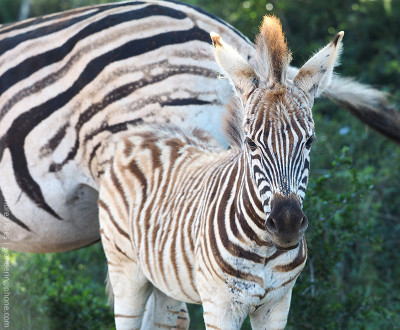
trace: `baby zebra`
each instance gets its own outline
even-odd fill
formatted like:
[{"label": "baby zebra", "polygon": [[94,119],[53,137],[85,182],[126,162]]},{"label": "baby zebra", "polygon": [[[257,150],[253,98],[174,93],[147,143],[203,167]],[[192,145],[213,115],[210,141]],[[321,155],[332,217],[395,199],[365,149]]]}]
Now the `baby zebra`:
[{"label": "baby zebra", "polygon": [[171,328],[176,322],[182,302],[203,304],[206,329],[239,329],[248,314],[254,329],[280,329],[286,326],[293,285],[305,265],[307,253],[304,235],[308,222],[302,206],[309,174],[309,152],[315,134],[311,110],[314,100],[329,84],[341,47],[342,32],[308,61],[293,80],[288,79],[286,73],[291,58],[279,19],[266,15],[256,40],[257,62],[252,66],[235,50],[224,42],[218,34],[211,33],[216,61],[233,86],[238,99],[237,107],[231,110],[226,127],[233,148],[221,151],[203,131],[184,132],[175,127],[132,127],[130,136],[119,144],[111,167],[102,178],[99,201],[101,236],[108,263],[109,275],[115,300],[114,307],[117,329],[136,329],[141,328],[146,301],[153,290],[157,293],[153,307],[153,324],[149,328]]}]

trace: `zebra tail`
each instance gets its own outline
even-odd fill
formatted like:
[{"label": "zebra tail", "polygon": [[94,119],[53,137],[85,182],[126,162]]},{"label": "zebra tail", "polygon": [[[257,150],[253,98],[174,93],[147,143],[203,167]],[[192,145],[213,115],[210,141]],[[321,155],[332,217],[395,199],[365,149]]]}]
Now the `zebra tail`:
[{"label": "zebra tail", "polygon": [[[400,113],[389,100],[390,96],[389,94],[378,90],[368,85],[360,83],[353,79],[344,77],[334,76],[328,89],[324,91],[323,96],[327,97],[346,109],[354,116],[367,125],[371,127],[396,143],[400,144]],[[294,77],[299,70],[291,66],[289,72],[289,77]]]},{"label": "zebra tail", "polygon": [[376,130],[393,141],[400,144],[400,113],[389,100],[389,95],[368,85],[362,84],[350,78],[345,78],[335,77],[329,89],[325,92],[325,96],[344,107],[353,115],[364,123]]},{"label": "zebra tail", "polygon": [[114,297],[112,288],[112,284],[111,283],[108,269],[107,268],[107,272],[106,281],[105,279],[106,286],[107,302],[110,307],[113,308],[114,304]]}]

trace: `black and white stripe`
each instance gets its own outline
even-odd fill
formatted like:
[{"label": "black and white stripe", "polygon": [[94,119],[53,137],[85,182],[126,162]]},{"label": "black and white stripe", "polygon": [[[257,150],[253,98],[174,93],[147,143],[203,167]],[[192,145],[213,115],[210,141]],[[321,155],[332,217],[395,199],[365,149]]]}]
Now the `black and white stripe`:
[{"label": "black and white stripe", "polygon": [[88,244],[98,239],[95,198],[98,178],[103,173],[114,150],[114,142],[120,139],[130,125],[149,122],[163,123],[172,122],[184,126],[206,126],[222,143],[226,143],[219,127],[225,103],[229,103],[230,93],[226,83],[216,80],[215,65],[212,59],[208,31],[212,29],[225,30],[240,45],[252,51],[250,43],[238,32],[220,20],[204,12],[179,3],[154,1],[132,1],[114,4],[94,6],[0,27],[0,190],[14,216],[9,218],[13,226],[9,240],[13,249],[42,252],[66,250]]}]

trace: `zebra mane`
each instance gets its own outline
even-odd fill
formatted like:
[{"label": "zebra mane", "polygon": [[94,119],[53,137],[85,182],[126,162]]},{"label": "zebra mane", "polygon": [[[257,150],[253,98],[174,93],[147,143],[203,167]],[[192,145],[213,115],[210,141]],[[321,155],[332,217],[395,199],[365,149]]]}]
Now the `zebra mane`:
[{"label": "zebra mane", "polygon": [[230,146],[237,149],[242,149],[244,140],[243,124],[244,122],[244,110],[240,101],[236,98],[241,98],[253,90],[258,86],[259,81],[276,82],[281,84],[285,83],[287,70],[292,57],[287,45],[280,20],[276,17],[267,15],[264,18],[255,42],[256,58],[255,69],[240,55],[238,51],[223,41],[219,34],[212,32],[210,34],[214,49],[215,59],[223,73],[229,80],[235,92],[234,100],[227,106],[227,112],[224,119],[224,134],[229,142]]},{"label": "zebra mane", "polygon": [[226,105],[227,111],[224,115],[223,122],[223,132],[229,143],[229,146],[234,149],[242,149],[244,139],[243,128],[244,113],[242,107],[239,103],[239,100],[234,96],[230,104]]},{"label": "zebra mane", "polygon": [[255,43],[258,73],[261,79],[272,79],[278,82],[285,82],[286,71],[292,58],[291,53],[286,42],[282,27],[281,21],[276,16],[265,15],[260,29],[260,33],[257,35]]}]

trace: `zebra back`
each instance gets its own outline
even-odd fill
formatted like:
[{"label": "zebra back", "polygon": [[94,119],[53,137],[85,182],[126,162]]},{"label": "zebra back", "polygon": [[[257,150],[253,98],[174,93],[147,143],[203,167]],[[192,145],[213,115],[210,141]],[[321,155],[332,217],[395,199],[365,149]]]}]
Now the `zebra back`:
[{"label": "zebra back", "polygon": [[[9,206],[13,249],[42,252],[65,250],[88,244],[98,239],[97,210],[96,204],[98,181],[113,155],[116,141],[121,140],[129,126],[141,123],[172,123],[182,126],[204,127],[227,147],[227,142],[220,129],[222,114],[232,95],[227,82],[216,79],[216,66],[212,57],[208,32],[212,30],[222,31],[246,54],[254,50],[246,38],[222,21],[202,11],[183,4],[159,1],[130,1],[120,3],[87,7],[0,27],[0,196]],[[43,228],[47,228],[46,239],[42,238]]]}]

